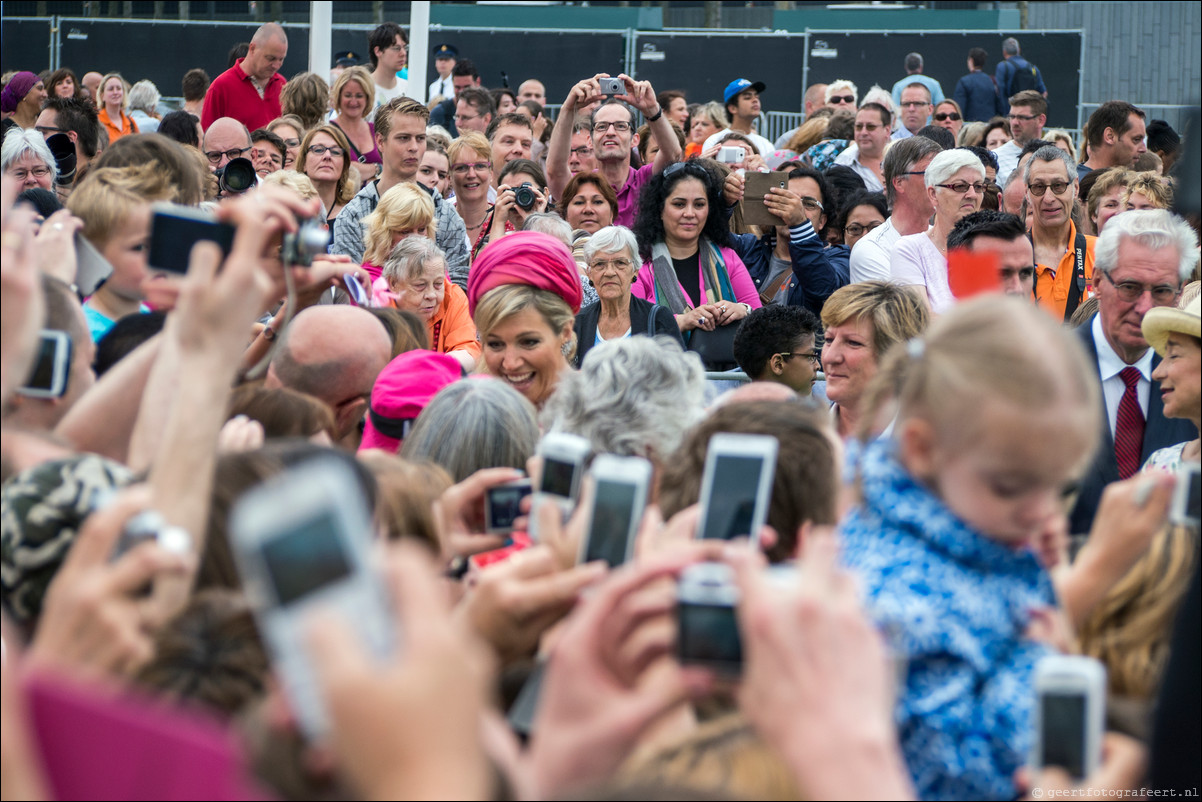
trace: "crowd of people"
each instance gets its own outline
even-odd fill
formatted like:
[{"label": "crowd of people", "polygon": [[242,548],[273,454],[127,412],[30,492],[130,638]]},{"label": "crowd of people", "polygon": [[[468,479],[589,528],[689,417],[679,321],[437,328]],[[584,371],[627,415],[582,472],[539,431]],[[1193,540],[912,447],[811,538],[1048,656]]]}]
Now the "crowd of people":
[{"label": "crowd of people", "polygon": [[[911,53],[892,89],[839,80],[806,88],[802,124],[773,143],[757,132],[766,84],[738,77],[705,102],[622,75],[580,75],[553,116],[542,81],[490,90],[453,44],[436,45],[429,103],[408,96],[407,31],[387,22],[367,34],[367,59],[340,53],[332,73],[283,75],[289,40],[283,26],[264,24],[215,79],[194,68],[182,77],[183,108],[163,109],[159,88],[109,72],[4,75],[0,583],[4,612],[1,778],[4,799],[127,795],[296,798],[1011,799],[1027,795],[1197,793],[1198,510],[1169,515],[1175,492],[1197,483],[1202,417],[1198,210],[1174,200],[1188,187],[1180,135],[1124,99],[1101,104],[1080,133],[1045,130],[1050,98],[1040,72],[1008,38],[992,78],[979,46],[950,96]],[[492,522],[492,493],[528,477],[537,489],[556,480],[551,448],[568,434],[599,455],[642,459],[652,475],[630,558],[623,566],[583,560],[599,485],[589,474],[566,508],[536,493],[523,499],[511,532]],[[1037,761],[1037,666],[1059,653],[1091,656],[1106,670],[1106,735],[1094,773]],[[700,539],[705,511],[733,487],[706,484],[714,435],[775,440],[764,527],[730,542]],[[301,506],[317,465],[351,486],[298,550],[269,565],[276,603],[246,562],[248,509],[272,492]],[[681,587],[715,563],[729,575],[741,658],[734,676],[697,662],[682,642]],[[350,570],[324,540],[337,520],[362,520],[362,566],[390,632],[311,589]],[[279,610],[309,610],[282,640]],[[297,511],[281,505],[259,525],[284,527]]]}]

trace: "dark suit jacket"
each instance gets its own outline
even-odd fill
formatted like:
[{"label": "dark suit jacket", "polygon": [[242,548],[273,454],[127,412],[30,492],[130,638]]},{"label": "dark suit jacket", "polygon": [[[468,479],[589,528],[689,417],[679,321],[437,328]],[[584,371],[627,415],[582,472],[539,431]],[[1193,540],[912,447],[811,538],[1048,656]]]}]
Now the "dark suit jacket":
[{"label": "dark suit jacket", "polygon": [[[1082,486],[1075,506],[1070,515],[1070,533],[1085,534],[1089,532],[1105,485],[1120,479],[1114,449],[1114,444],[1103,402],[1102,430],[1098,450],[1082,481]],[[1198,432],[1190,421],[1182,419],[1169,419],[1164,417],[1162,400],[1157,382],[1152,382],[1140,464],[1155,450],[1197,438]],[[1084,346],[1094,368],[1098,372],[1098,354],[1092,335],[1092,318],[1075,331]],[[1160,363],[1160,357],[1153,355],[1153,368]],[[1100,381],[1100,370],[1097,374]]]},{"label": "dark suit jacket", "polygon": [[[577,346],[576,367],[580,366],[587,351],[594,346],[601,309],[601,301],[597,301],[582,308],[575,318],[574,329],[577,336]],[[654,304],[632,295],[630,301],[631,335],[648,335],[649,316]],[[653,331],[655,335],[663,335],[671,337],[677,341],[683,349],[685,345],[674,316],[669,308],[661,305],[656,313]]]}]

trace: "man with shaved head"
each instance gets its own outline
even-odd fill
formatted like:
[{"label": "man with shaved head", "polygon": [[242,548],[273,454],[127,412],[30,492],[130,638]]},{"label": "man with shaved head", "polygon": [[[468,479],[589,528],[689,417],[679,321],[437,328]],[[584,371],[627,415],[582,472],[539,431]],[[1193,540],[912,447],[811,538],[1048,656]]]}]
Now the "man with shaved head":
[{"label": "man with shaved head", "polygon": [[267,388],[284,387],[313,395],[328,404],[334,412],[336,436],[339,444],[351,450],[357,449],[361,433],[358,426],[369,406],[371,391],[377,376],[390,360],[392,343],[388,333],[377,318],[360,308],[347,305],[319,305],[304,309],[279,336],[265,382]]},{"label": "man with shaved head", "polygon": [[218,119],[229,116],[252,130],[264,127],[281,114],[280,94],[286,81],[279,72],[287,53],[288,41],[283,28],[276,23],[267,23],[259,28],[253,36],[246,56],[237,60],[234,65],[213,81],[205,97],[201,123],[206,131]]},{"label": "man with shaved head", "polygon": [[250,134],[245,125],[235,119],[228,117],[222,117],[206,127],[201,148],[209,162],[211,171],[215,172],[224,167],[234,158],[247,157],[252,144]]}]

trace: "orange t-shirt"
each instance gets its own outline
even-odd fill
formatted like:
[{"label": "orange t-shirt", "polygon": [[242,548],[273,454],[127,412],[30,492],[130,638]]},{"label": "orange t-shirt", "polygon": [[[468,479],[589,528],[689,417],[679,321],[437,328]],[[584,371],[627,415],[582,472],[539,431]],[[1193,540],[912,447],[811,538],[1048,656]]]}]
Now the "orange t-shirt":
[{"label": "orange t-shirt", "polygon": [[[1076,255],[1074,245],[1077,233],[1075,225],[1070,222],[1069,240],[1070,245],[1055,268],[1036,263],[1036,278],[1035,293],[1038,304],[1061,320],[1064,316],[1069,296],[1075,281],[1075,263]],[[1083,255],[1086,288],[1078,300],[1082,304],[1093,292],[1092,274],[1094,266],[1096,237],[1085,235],[1085,251]]]},{"label": "orange t-shirt", "polygon": [[458,350],[466,351],[476,358],[480,357],[481,347],[477,337],[477,330],[468,310],[468,302],[465,291],[448,279],[442,304],[428,323],[432,351],[447,353]]}]

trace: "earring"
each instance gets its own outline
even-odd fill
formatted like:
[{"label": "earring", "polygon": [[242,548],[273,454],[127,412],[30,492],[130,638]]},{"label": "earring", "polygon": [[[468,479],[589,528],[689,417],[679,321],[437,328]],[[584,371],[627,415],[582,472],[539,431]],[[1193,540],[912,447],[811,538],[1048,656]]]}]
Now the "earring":
[{"label": "earring", "polygon": [[568,356],[571,350],[571,342],[567,341],[562,345],[561,350],[562,355],[566,357]]}]

